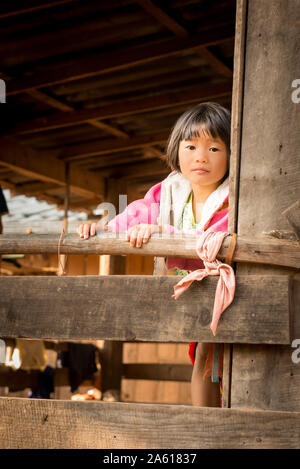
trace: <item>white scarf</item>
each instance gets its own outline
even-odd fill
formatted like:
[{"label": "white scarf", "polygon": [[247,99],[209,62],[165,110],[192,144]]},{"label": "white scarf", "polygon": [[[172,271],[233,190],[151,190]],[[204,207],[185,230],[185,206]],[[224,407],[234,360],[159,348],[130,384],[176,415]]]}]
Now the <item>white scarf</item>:
[{"label": "white scarf", "polygon": [[[170,224],[178,228],[179,228],[184,206],[192,189],[189,180],[184,177],[181,172],[173,171],[162,181],[161,188],[160,209],[157,224],[161,225]],[[213,192],[209,196],[206,200],[203,207],[201,220],[197,225],[197,229],[206,230],[210,222],[216,211],[220,209],[229,193],[229,177],[227,177],[219,187]]]}]

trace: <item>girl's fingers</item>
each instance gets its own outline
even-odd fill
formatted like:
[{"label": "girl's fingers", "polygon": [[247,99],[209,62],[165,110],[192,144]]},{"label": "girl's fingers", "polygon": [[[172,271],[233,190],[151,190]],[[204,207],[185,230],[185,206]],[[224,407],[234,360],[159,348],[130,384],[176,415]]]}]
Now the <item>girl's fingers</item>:
[{"label": "girl's fingers", "polygon": [[91,236],[94,236],[96,233],[97,224],[96,223],[92,223],[91,225],[91,229],[90,232]]},{"label": "girl's fingers", "polygon": [[147,243],[151,235],[151,230],[149,227],[145,232],[143,240],[143,243]]},{"label": "girl's fingers", "polygon": [[132,227],[128,230],[129,232],[130,244],[133,248],[134,247],[140,230],[140,226],[139,225],[135,225],[137,226]]},{"label": "girl's fingers", "polygon": [[89,237],[90,229],[90,225],[88,224],[84,224],[83,231],[84,239],[87,239]]},{"label": "girl's fingers", "polygon": [[82,237],[83,237],[83,224],[80,224],[77,229],[77,233]]},{"label": "girl's fingers", "polygon": [[131,238],[131,236],[133,232],[137,232],[139,229],[139,225],[137,225],[132,227],[131,227],[127,229],[127,240],[128,242]]},{"label": "girl's fingers", "polygon": [[145,233],[145,229],[141,229],[140,231],[139,229],[137,236],[137,240],[136,247],[140,247],[142,244]]},{"label": "girl's fingers", "polygon": [[130,240],[130,244],[133,248],[134,247],[136,243],[136,247],[141,247],[142,244],[148,242],[149,239],[151,235],[151,227],[147,225],[137,225],[133,227],[132,227],[127,230],[127,240]]},{"label": "girl's fingers", "polygon": [[130,235],[130,244],[133,248],[134,247],[136,242],[137,236],[137,232],[136,230],[132,230],[131,234]]}]

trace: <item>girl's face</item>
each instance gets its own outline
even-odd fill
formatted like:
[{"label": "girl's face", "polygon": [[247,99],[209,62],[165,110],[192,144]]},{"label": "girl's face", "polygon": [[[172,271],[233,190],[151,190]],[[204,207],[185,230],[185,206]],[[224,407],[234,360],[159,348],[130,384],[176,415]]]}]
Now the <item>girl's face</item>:
[{"label": "girl's face", "polygon": [[[180,141],[178,153],[180,170],[182,174],[190,181],[192,185],[201,185],[205,186],[218,183],[225,175],[227,171],[227,149],[225,143],[219,138],[214,139],[211,134],[206,131],[202,131],[199,137],[192,137],[191,140],[184,140]],[[196,170],[200,168],[206,171],[203,172]]]}]

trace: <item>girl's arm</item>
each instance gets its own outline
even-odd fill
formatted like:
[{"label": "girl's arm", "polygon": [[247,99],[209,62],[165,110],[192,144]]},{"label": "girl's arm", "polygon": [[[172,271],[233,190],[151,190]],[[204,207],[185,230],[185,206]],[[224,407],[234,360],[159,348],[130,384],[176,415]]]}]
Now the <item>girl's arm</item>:
[{"label": "girl's arm", "polygon": [[[157,225],[157,220],[159,213],[160,201],[161,183],[158,183],[149,189],[144,198],[134,201],[127,206],[123,212],[117,215],[109,221],[109,223],[105,225],[104,229],[107,231],[118,232],[126,232],[128,229],[141,224],[153,225]],[[99,226],[96,222],[91,224],[81,224],[77,229],[77,231],[81,237],[87,239],[89,235],[94,236],[96,233]]]},{"label": "girl's arm", "polygon": [[107,225],[110,231],[119,232],[125,232],[132,227],[141,224],[152,224],[156,225],[159,212],[160,201],[161,183],[158,183],[149,189],[144,198],[134,201],[128,205],[124,211],[113,218]]}]

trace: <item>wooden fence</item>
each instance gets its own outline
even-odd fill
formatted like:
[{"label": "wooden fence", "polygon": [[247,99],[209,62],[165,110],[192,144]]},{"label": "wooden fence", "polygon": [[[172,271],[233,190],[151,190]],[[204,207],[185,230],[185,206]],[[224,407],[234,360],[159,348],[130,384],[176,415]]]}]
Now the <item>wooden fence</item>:
[{"label": "wooden fence", "polygon": [[[292,336],[291,319],[294,309],[294,277],[286,275],[274,276],[253,275],[238,276],[234,301],[224,312],[218,326],[217,335],[213,336],[209,327],[218,277],[205,278],[202,282],[195,282],[178,300],[172,299],[173,287],[180,277],[159,276],[112,275],[106,276],[52,277],[0,277],[0,325],[1,337],[71,340],[82,339],[98,339],[123,341],[172,342],[202,341],[207,342],[269,344],[289,344]],[[118,402],[81,402],[0,397],[0,448],[258,448],[296,448],[299,443],[299,412],[263,411],[245,409],[205,408],[181,405],[145,404]],[[86,241],[66,236],[68,242],[72,239],[73,247],[62,242],[62,251],[79,254],[84,250],[125,255],[129,249],[123,239],[113,238],[110,232]],[[48,235],[31,238],[1,235],[0,240],[0,252],[23,252],[27,242],[27,252],[53,252],[57,247],[57,238],[51,240]],[[178,255],[178,243],[192,242],[184,239],[178,240],[152,240],[141,248],[131,248],[135,253],[149,255]],[[136,376],[146,372],[127,364],[127,375]],[[181,372],[177,368],[172,377],[177,379]],[[162,372],[160,365],[157,370],[159,380]],[[268,299],[272,293],[272,306]],[[152,367],[149,375],[154,377]]]}]

